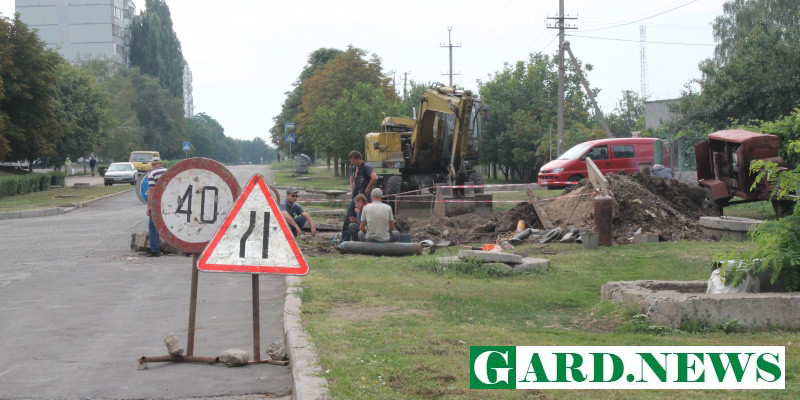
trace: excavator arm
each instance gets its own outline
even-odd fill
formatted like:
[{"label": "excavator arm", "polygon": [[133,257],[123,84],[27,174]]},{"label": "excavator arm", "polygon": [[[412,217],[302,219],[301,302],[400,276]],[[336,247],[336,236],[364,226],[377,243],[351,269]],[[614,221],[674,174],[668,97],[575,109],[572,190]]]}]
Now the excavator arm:
[{"label": "excavator arm", "polygon": [[467,150],[470,117],[474,100],[470,91],[461,91],[450,87],[440,86],[425,90],[419,104],[416,124],[412,132],[411,143],[413,151],[411,155],[412,164],[419,165],[440,162],[445,155],[439,150],[447,132],[441,126],[439,113],[453,114],[455,118],[455,123],[449,157],[448,171],[452,182],[465,181],[466,177],[466,171],[463,163]]}]

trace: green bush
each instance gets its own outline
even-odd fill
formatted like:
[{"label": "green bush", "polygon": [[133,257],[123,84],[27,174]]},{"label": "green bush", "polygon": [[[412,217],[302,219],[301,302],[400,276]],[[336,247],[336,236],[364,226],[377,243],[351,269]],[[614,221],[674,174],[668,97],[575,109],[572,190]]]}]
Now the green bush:
[{"label": "green bush", "polygon": [[50,185],[57,186],[65,186],[65,181],[66,175],[64,172],[58,171],[48,173],[49,177],[50,175]]},{"label": "green bush", "polygon": [[19,180],[17,176],[9,176],[0,178],[0,196],[12,196],[17,194]]},{"label": "green bush", "polygon": [[49,190],[50,186],[51,179],[52,179],[49,173],[47,174],[43,174],[40,176],[39,183],[39,189],[40,191]]},{"label": "green bush", "polygon": [[109,165],[107,164],[103,164],[105,165],[99,165],[97,166],[97,170],[99,174],[101,177],[104,176],[105,173]]},{"label": "green bush", "polygon": [[36,173],[14,176],[9,176],[0,178],[0,197],[17,195],[46,190],[52,185],[65,186],[65,173],[60,171],[57,171],[44,174]]}]

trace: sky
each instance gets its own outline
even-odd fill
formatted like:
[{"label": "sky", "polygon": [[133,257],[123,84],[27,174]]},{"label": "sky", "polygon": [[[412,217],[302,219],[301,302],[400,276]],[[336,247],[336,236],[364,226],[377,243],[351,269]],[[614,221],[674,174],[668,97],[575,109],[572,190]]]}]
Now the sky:
[{"label": "sky", "polygon": [[[167,0],[175,30],[192,73],[195,112],[207,114],[221,123],[227,136],[248,140],[261,136],[269,143],[269,128],[312,51],[321,48],[345,49],[350,45],[380,56],[385,71],[394,76],[398,93],[402,94],[404,75],[409,81],[449,83],[448,34],[454,44],[453,61],[453,84],[478,91],[478,80],[486,81],[509,64],[528,59],[531,53],[541,52],[554,55],[558,47],[557,30],[546,28],[558,14],[558,0],[406,0],[400,3],[371,0],[296,0],[292,1],[252,0]],[[646,26],[647,99],[652,100],[678,98],[685,85],[700,77],[697,63],[713,55],[714,43],[711,24],[722,12],[723,0],[565,0],[565,15],[578,18],[566,22],[578,28],[566,31],[576,58],[594,67],[586,75],[591,87],[601,89],[597,99],[604,113],[612,113],[624,89],[641,93],[641,57],[640,26]],[[9,17],[14,11],[14,0],[0,0],[0,13]],[[145,0],[134,0],[140,12]]]}]

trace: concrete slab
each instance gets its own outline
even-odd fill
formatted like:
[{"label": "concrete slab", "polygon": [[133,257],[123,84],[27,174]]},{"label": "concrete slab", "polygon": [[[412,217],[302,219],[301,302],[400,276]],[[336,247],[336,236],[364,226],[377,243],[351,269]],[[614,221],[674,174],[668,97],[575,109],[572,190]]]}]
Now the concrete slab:
[{"label": "concrete slab", "polygon": [[658,233],[646,232],[644,233],[635,233],[634,236],[634,243],[640,243],[659,242],[659,237]]},{"label": "concrete slab", "polygon": [[791,330],[800,330],[800,316],[797,312],[800,307],[800,292],[728,294],[706,294],[707,281],[661,281],[644,280],[632,281],[609,282],[601,288],[601,298],[637,306],[640,312],[647,315],[657,325],[679,328],[689,321],[697,321],[709,325],[718,325],[737,319],[745,326],[754,330],[764,330],[777,328]]},{"label": "concrete slab", "polygon": [[468,250],[464,249],[459,251],[458,258],[462,260],[474,259],[479,261],[488,263],[495,262],[510,264],[520,264],[523,262],[523,258],[517,255],[501,252],[496,252],[476,250]]},{"label": "concrete slab", "polygon": [[533,258],[527,257],[522,259],[522,263],[514,266],[514,271],[529,272],[544,272],[548,270],[549,264],[549,260],[541,258]]},{"label": "concrete slab", "polygon": [[754,228],[764,221],[754,219],[735,217],[700,217],[698,224],[705,233],[716,236],[718,238],[730,239],[740,241],[747,240],[749,230]]}]

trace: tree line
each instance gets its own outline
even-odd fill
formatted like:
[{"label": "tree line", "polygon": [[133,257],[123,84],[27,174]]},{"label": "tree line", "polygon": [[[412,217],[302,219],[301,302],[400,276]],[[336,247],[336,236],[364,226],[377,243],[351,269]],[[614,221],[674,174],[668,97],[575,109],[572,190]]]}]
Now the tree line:
[{"label": "tree line", "polygon": [[[322,48],[312,52],[294,84],[294,89],[287,93],[280,114],[275,117],[270,133],[272,143],[280,152],[289,153],[283,124],[290,122],[295,124],[295,141],[291,152],[325,156],[329,165],[333,161],[336,176],[346,164],[348,152],[355,149],[363,152],[364,134],[379,130],[381,120],[387,116],[411,117],[422,93],[431,83],[412,82],[410,89],[401,96],[396,92],[390,79],[383,71],[380,58],[350,45],[346,50]],[[491,166],[495,178],[499,169],[506,180],[513,178],[534,180],[539,167],[549,160],[548,131],[554,130],[557,113],[557,58],[542,54],[533,54],[528,60],[505,66],[503,70],[495,73],[485,82],[478,82],[479,98],[491,108],[491,117],[484,129],[481,162]],[[571,145],[604,135],[593,113],[575,71],[568,67],[567,78],[567,144]],[[634,92],[627,91],[614,114],[607,117],[616,135],[629,137],[632,131],[643,128],[643,103]]]},{"label": "tree line", "polygon": [[178,39],[173,30],[169,10],[163,0],[147,0],[145,11],[134,18],[131,28],[131,67],[121,66],[108,59],[80,59],[71,64],[55,51],[47,48],[44,42],[18,18],[10,19],[0,16],[0,160],[18,161],[27,160],[32,169],[35,159],[44,165],[62,166],[67,157],[73,159],[94,155],[108,161],[124,161],[133,150],[158,150],[164,158],[183,158],[182,142],[192,142],[192,149],[188,155],[211,158],[223,162],[270,162],[276,154],[261,137],[248,141],[227,137],[220,123],[205,113],[186,118],[183,107],[183,69],[185,64]]}]

